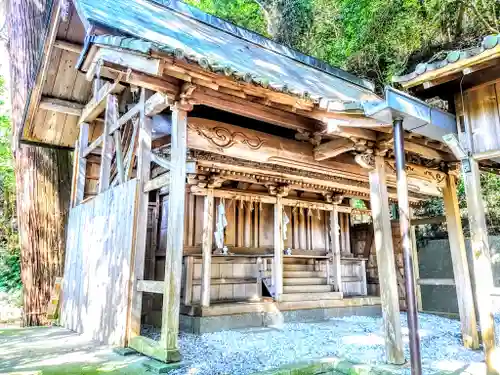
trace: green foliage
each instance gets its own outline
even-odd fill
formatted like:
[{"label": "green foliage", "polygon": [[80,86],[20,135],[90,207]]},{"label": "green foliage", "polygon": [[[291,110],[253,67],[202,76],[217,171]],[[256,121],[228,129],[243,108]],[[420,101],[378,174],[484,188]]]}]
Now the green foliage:
[{"label": "green foliage", "polygon": [[197,7],[205,12],[229,21],[237,25],[259,33],[263,35],[267,35],[267,26],[262,8],[254,0],[185,0],[186,3]]},{"label": "green foliage", "polygon": [[460,48],[476,44],[478,38],[487,34],[500,32],[500,1],[496,0],[233,0],[186,0],[191,4],[199,7],[203,10],[259,33],[271,36],[276,40],[334,65],[375,81],[379,90],[388,83],[393,75],[401,73],[418,62],[431,58],[435,53],[444,49]]},{"label": "green foliage", "polygon": [[[1,111],[0,116],[0,290],[5,290],[9,291],[13,290],[20,289],[21,285],[20,268],[20,252],[17,231],[15,227],[15,181],[10,138],[11,130],[10,121],[6,111],[4,101],[0,99],[0,107]],[[4,80],[0,76],[0,98],[4,98]]]}]

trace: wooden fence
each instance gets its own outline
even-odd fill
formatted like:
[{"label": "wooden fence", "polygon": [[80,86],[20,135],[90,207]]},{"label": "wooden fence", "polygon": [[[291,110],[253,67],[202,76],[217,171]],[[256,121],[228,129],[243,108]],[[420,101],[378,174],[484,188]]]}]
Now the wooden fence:
[{"label": "wooden fence", "polygon": [[130,283],[132,250],[133,246],[133,229],[137,191],[137,180],[131,180],[126,183],[108,190],[91,200],[72,209],[69,216],[61,314],[61,322],[63,326],[93,339],[107,344],[123,346],[125,342]]}]

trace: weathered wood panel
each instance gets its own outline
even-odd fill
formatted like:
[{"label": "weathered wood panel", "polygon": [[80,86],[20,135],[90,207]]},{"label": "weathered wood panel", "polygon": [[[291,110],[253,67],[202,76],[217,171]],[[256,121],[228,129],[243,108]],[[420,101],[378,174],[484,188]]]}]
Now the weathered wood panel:
[{"label": "weathered wood panel", "polygon": [[[225,199],[225,203],[227,226],[225,230],[225,244],[230,250],[234,247],[257,248],[264,248],[273,249],[274,237],[272,230],[274,217],[272,204]],[[284,248],[290,248],[294,250],[317,251],[326,253],[329,246],[329,212],[321,210],[284,206],[284,211],[288,215],[289,222],[286,227],[287,237],[284,243]],[[188,247],[199,247],[202,243],[203,221],[203,197],[186,193],[186,207],[184,244]],[[162,208],[160,231],[160,249],[164,249],[166,229],[165,215],[166,209]],[[215,197],[214,208],[214,228],[217,218],[217,208],[220,203],[220,199]]]},{"label": "weathered wood panel", "polygon": [[471,127],[474,152],[475,154],[495,150],[500,150],[500,117],[499,104],[500,86],[497,82],[486,85],[477,87],[464,92],[463,97],[457,96],[456,100],[459,111],[463,111],[465,124]]},{"label": "weathered wood panel", "polygon": [[90,201],[73,208],[69,215],[61,316],[61,324],[67,328],[104,343],[114,345],[124,345],[125,341],[129,295],[129,283],[133,242],[133,221],[135,213],[135,203],[137,192],[137,183],[135,179],[109,190]]}]

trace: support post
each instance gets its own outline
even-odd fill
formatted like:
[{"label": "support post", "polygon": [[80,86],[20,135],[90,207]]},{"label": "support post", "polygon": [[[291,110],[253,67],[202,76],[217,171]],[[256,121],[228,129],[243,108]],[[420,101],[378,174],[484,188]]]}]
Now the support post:
[{"label": "support post", "polygon": [[171,172],[168,212],[168,224],[167,233],[166,256],[162,322],[160,345],[165,351],[167,362],[176,362],[181,360],[178,344],[180,297],[180,289],[182,267],[184,228],[186,174],[187,132],[187,112],[178,101],[172,108],[172,131],[171,154],[171,164],[173,168]]},{"label": "support post", "polygon": [[448,175],[443,192],[444,206],[445,210],[452,261],[457,298],[460,316],[463,342],[464,346],[468,348],[477,349],[479,345],[476,317],[474,306],[473,294],[469,271],[464,238],[463,233],[456,189],[456,183],[454,175]]},{"label": "support post", "polygon": [[136,215],[134,230],[135,243],[131,277],[132,282],[131,293],[130,319],[128,337],[128,342],[135,337],[140,336],[142,305],[142,292],[137,290],[137,282],[144,279],[144,270],[146,242],[149,193],[144,193],[143,187],[150,177],[150,161],[152,124],[152,120],[145,116],[144,110],[145,96],[145,90],[143,89],[140,96],[141,110],[139,124],[139,141],[137,151],[137,177],[139,181],[138,185]]},{"label": "support post", "polygon": [[374,238],[379,277],[384,332],[387,362],[393,364],[402,364],[405,362],[401,329],[398,291],[395,260],[394,255],[388,196],[386,181],[385,165],[383,156],[375,156],[375,169],[369,172],[370,192],[370,198],[374,230]]},{"label": "support post", "polygon": [[333,271],[334,283],[335,291],[342,292],[341,267],[341,256],[340,233],[340,228],[338,206],[337,204],[333,204],[333,209],[330,214],[330,222],[331,244],[332,253]]},{"label": "support post", "polygon": [[114,141],[116,158],[116,162],[117,176],[119,184],[123,184],[125,181],[125,173],[123,161],[123,156],[121,140],[121,132],[119,129],[114,132],[113,137]]},{"label": "support post", "polygon": [[404,138],[403,119],[395,119],[393,124],[394,138],[394,150],[396,162],[397,188],[401,241],[403,253],[405,276],[406,300],[409,334],[410,357],[412,374],[419,375],[422,373],[421,365],[420,342],[418,327],[418,314],[416,306],[415,285],[415,279],[413,271],[412,249],[410,235],[410,223],[409,198],[404,147]]},{"label": "support post", "polygon": [[[413,223],[413,210],[414,209],[410,208],[410,217],[412,220],[412,224],[410,228],[410,233],[412,245],[413,257],[414,275],[416,281],[420,278],[419,269],[419,263],[417,243],[416,236],[416,231],[415,226]],[[422,305],[421,286],[416,282],[416,288],[417,308],[419,312],[423,310]]]},{"label": "support post", "polygon": [[73,173],[72,191],[71,198],[71,208],[79,205],[84,198],[86,175],[86,158],[82,156],[83,150],[87,147],[88,143],[89,133],[89,127],[88,123],[81,123],[79,137],[75,149]]},{"label": "support post", "polygon": [[[491,264],[489,244],[487,229],[480,185],[480,175],[478,162],[471,157],[462,161],[462,169],[465,187],[468,211],[470,231],[472,258],[474,270],[475,292],[481,330],[481,335],[488,375],[500,373],[500,367],[493,362],[498,360],[495,356],[495,341],[494,319],[492,312],[492,305],[491,294],[493,290],[493,278]],[[497,352],[496,356],[500,356]]]},{"label": "support post", "polygon": [[210,306],[211,273],[211,260],[213,239],[214,217],[214,196],[213,189],[209,189],[204,199],[203,233],[202,242],[202,269],[201,292],[201,305],[206,307]]},{"label": "support post", "polygon": [[274,252],[273,275],[273,283],[275,296],[275,300],[279,301],[283,292],[283,229],[282,231],[283,223],[283,207],[281,195],[276,197],[276,202],[274,206]]},{"label": "support post", "polygon": [[98,193],[100,194],[108,189],[110,182],[110,177],[113,148],[113,141],[112,137],[109,133],[111,128],[117,125],[118,121],[118,102],[115,95],[108,95],[106,105],[105,118],[103,135],[100,172]]}]

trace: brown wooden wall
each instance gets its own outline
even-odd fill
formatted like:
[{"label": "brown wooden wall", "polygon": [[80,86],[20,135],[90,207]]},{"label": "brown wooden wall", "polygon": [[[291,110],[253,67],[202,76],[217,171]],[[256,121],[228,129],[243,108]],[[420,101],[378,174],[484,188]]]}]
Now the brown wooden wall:
[{"label": "brown wooden wall", "polygon": [[[274,208],[272,204],[253,203],[234,200],[225,201],[226,216],[228,224],[226,228],[225,243],[228,247],[265,248],[273,249]],[[309,210],[285,206],[285,211],[290,221],[287,227],[287,238],[285,242],[285,248],[308,250],[327,251],[329,242],[329,213],[321,210]],[[186,198],[185,227],[185,238],[184,242],[186,247],[201,246],[203,221],[203,210],[204,198],[187,193]],[[162,214],[160,237],[160,249],[165,249],[166,224]],[[220,200],[216,198],[214,216],[215,218]]]},{"label": "brown wooden wall", "polygon": [[460,126],[466,130],[468,123],[472,130],[474,145],[474,153],[478,153],[493,150],[500,150],[500,83],[496,82],[495,82],[471,88],[461,94],[457,94],[455,98],[456,111]]},{"label": "brown wooden wall", "polygon": [[[380,295],[377,260],[373,238],[372,223],[368,224],[363,224],[355,225],[351,228],[352,238],[352,249],[355,256],[364,254],[366,244],[366,240],[370,242],[371,246],[369,251],[369,255],[366,267],[368,288],[368,295]],[[401,243],[401,239],[399,231],[399,223],[395,222],[392,225],[392,235],[396,266],[397,268],[396,273],[398,284],[398,290],[401,308],[405,308],[405,303],[404,270],[403,257]]]}]

